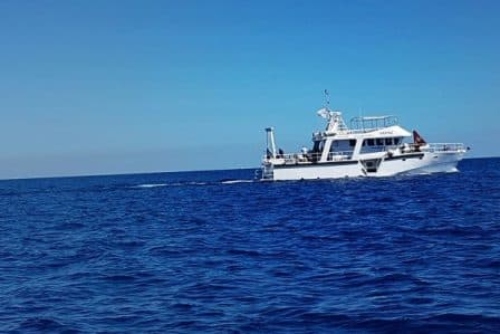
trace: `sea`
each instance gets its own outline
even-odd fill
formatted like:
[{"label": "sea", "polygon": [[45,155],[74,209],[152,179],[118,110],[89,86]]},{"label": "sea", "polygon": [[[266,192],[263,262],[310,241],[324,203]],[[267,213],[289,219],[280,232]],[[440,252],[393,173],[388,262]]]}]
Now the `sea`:
[{"label": "sea", "polygon": [[456,173],[378,178],[282,182],[262,182],[254,179],[255,169],[11,180],[0,181],[0,333],[500,333],[500,158],[463,159]]}]

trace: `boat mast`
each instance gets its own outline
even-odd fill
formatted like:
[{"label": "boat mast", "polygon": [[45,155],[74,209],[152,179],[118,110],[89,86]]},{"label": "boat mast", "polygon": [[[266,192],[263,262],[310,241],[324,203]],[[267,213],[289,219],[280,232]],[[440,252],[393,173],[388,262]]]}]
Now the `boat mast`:
[{"label": "boat mast", "polygon": [[267,154],[271,156],[272,158],[276,158],[276,148],[274,136],[274,131],[273,127],[269,127],[265,129],[267,134],[267,139],[266,137],[267,145]]}]

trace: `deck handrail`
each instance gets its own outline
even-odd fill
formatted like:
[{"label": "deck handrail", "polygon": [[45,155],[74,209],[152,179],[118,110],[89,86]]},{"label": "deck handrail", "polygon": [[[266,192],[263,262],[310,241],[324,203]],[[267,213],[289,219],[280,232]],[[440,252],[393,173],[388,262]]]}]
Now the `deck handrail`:
[{"label": "deck handrail", "polygon": [[[320,151],[315,153],[311,152],[306,153],[302,152],[297,152],[295,153],[291,153],[277,154],[275,159],[281,159],[285,164],[308,163],[315,163],[321,160],[322,154]],[[329,152],[327,156],[327,161],[339,161],[348,160],[353,156],[353,151],[336,151],[332,152]],[[268,160],[271,158],[268,156],[263,156],[263,161]]]},{"label": "deck handrail", "polygon": [[428,150],[432,152],[442,152],[449,151],[453,152],[460,151],[465,151],[465,147],[463,143],[429,143],[428,146],[427,150]]}]

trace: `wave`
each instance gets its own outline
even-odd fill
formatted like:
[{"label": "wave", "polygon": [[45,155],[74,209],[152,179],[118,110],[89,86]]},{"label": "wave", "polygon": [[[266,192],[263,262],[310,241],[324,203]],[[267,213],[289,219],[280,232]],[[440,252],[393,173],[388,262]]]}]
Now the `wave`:
[{"label": "wave", "polygon": [[498,277],[500,266],[500,187],[500,158],[489,164],[484,160],[465,162],[462,174],[418,177],[403,175],[394,178],[271,182],[252,179],[253,171],[188,173],[69,179],[21,181],[0,184],[0,265],[3,269],[0,285],[0,296],[4,306],[0,314],[0,333],[77,333],[110,332],[165,333],[171,332],[237,333],[497,333],[500,327]]}]

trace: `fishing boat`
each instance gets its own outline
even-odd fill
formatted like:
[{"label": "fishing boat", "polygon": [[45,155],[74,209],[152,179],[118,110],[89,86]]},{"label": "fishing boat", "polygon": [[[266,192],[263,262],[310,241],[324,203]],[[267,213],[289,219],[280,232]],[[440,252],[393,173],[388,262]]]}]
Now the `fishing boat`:
[{"label": "fishing boat", "polygon": [[327,91],[325,106],[316,113],[327,121],[325,131],[313,132],[312,137],[312,148],[303,147],[299,152],[287,153],[281,148],[277,149],[273,127],[266,128],[267,140],[267,146],[266,153],[262,160],[260,180],[290,180],[333,179],[355,177],[384,177],[402,174],[424,174],[442,172],[456,172],[458,163],[464,156],[469,149],[465,147],[463,143],[429,143],[415,130],[410,131],[399,125],[396,117],[391,115],[355,117],[351,119],[349,127],[345,124],[341,111],[330,111]]}]

